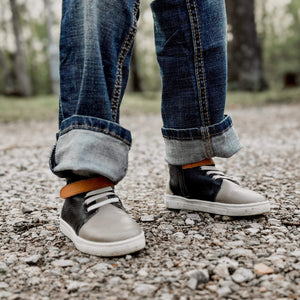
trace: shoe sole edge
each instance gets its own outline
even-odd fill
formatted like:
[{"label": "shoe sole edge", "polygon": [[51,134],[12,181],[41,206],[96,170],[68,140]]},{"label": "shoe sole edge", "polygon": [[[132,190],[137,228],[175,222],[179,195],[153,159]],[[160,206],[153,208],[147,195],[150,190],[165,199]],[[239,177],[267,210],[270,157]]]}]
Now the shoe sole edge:
[{"label": "shoe sole edge", "polygon": [[62,233],[70,239],[78,250],[85,253],[98,256],[107,257],[111,257],[120,256],[136,252],[143,249],[145,246],[145,242],[144,231],[139,235],[132,238],[120,241],[114,242],[97,242],[86,240],[78,236],[71,226],[60,217],[60,229]]},{"label": "shoe sole edge", "polygon": [[210,202],[203,200],[193,199],[189,199],[179,196],[166,194],[164,198],[165,205],[170,209],[181,209],[185,210],[198,211],[210,213],[221,215],[232,216],[246,216],[257,215],[269,212],[270,210],[270,205],[269,201],[260,202],[256,203],[242,204],[231,204],[214,202]]}]

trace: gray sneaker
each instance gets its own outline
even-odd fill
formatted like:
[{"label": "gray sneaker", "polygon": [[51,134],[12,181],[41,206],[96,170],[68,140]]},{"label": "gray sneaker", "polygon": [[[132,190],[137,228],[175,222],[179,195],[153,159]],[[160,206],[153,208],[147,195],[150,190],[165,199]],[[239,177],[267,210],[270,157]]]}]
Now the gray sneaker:
[{"label": "gray sneaker", "polygon": [[74,244],[77,249],[85,253],[95,255],[108,257],[125,255],[145,248],[145,239],[144,234],[140,227],[126,212],[120,200],[115,194],[112,186],[102,188],[84,193],[82,193],[66,198],[62,209],[60,221],[60,229]]},{"label": "gray sneaker", "polygon": [[213,165],[184,169],[180,166],[169,165],[170,180],[168,190],[165,196],[165,203],[168,208],[173,209],[181,209],[206,212],[222,215],[233,216],[245,216],[256,215],[269,212],[270,208],[269,201],[262,196],[255,192],[247,189],[240,186],[238,181],[225,175],[221,172]]}]

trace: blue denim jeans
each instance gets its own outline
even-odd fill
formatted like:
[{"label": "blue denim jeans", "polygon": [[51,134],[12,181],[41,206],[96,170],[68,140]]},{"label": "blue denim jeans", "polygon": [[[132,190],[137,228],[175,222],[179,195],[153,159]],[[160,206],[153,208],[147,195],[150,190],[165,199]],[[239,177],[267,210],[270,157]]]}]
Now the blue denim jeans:
[{"label": "blue denim jeans", "polygon": [[[124,177],[127,169],[128,152],[131,145],[131,133],[119,124],[119,109],[127,83],[130,59],[139,15],[139,0],[63,0],[63,12],[61,25],[60,56],[61,93],[60,99],[59,130],[56,144],[51,155],[50,164],[52,171],[60,177],[79,176],[90,177],[100,175],[104,176],[116,183]],[[162,134],[165,142],[166,160],[169,164],[180,165],[196,162],[211,157],[230,157],[241,148],[230,117],[224,114],[226,91],[227,63],[226,54],[226,20],[224,0],[154,0],[151,5],[154,19],[156,51],[163,84],[162,95],[162,113],[163,123]]]}]

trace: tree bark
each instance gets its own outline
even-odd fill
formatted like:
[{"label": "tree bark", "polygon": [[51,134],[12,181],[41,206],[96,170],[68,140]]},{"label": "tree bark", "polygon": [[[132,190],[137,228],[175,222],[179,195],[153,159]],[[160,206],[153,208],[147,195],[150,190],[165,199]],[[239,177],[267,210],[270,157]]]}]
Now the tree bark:
[{"label": "tree bark", "polygon": [[26,59],[24,50],[23,45],[21,41],[21,29],[20,18],[19,14],[18,7],[16,0],[10,0],[10,5],[12,13],[12,21],[14,36],[15,36],[16,52],[14,63],[14,67],[16,79],[16,91],[15,93],[19,95],[24,97],[28,97],[32,95],[32,88],[30,79],[28,71],[26,65]]},{"label": "tree bark", "polygon": [[130,67],[131,79],[131,87],[133,92],[142,92],[142,80],[138,69],[137,56],[137,52],[135,47],[134,45],[131,59]]},{"label": "tree bark", "polygon": [[265,89],[267,86],[263,75],[262,60],[262,56],[260,44],[257,35],[255,19],[254,0],[241,1],[239,0],[226,0],[228,20],[233,38],[228,45],[229,52],[228,59],[228,79],[230,84],[235,88],[242,90],[256,91]]},{"label": "tree bark", "polygon": [[59,57],[58,46],[55,42],[53,38],[52,30],[53,24],[53,16],[52,5],[51,0],[44,0],[45,12],[46,17],[47,37],[48,41],[47,48],[49,65],[50,69],[50,73],[52,88],[52,93],[58,95],[60,90],[59,85]]}]

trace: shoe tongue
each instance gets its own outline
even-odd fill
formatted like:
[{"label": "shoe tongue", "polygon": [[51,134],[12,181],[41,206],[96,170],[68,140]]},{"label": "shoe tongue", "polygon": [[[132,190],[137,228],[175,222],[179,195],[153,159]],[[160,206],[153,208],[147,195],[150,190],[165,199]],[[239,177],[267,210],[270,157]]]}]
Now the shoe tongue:
[{"label": "shoe tongue", "polygon": [[208,158],[206,159],[205,159],[201,161],[189,164],[184,165],[183,164],[182,169],[189,169],[198,167],[203,166],[215,166],[215,164],[212,158]]}]

